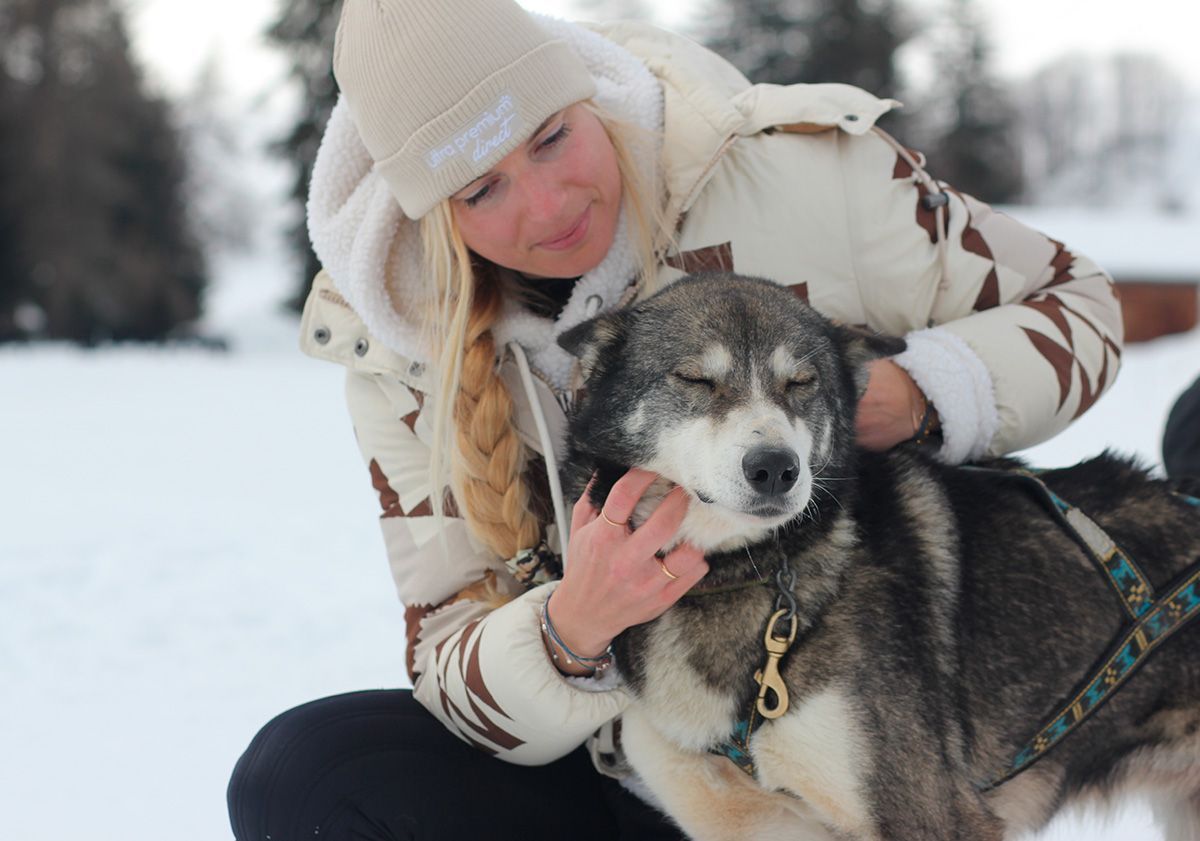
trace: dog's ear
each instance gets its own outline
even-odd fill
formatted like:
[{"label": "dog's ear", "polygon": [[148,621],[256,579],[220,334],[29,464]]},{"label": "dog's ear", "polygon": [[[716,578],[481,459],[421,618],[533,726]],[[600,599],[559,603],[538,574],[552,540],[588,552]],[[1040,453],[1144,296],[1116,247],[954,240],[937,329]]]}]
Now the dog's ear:
[{"label": "dog's ear", "polygon": [[875,333],[862,327],[834,324],[835,337],[843,356],[851,368],[854,377],[858,398],[865,393],[869,376],[866,364],[872,360],[893,356],[902,352],[907,348],[904,338]]},{"label": "dog's ear", "polygon": [[599,368],[603,366],[603,361],[609,358],[623,345],[629,321],[628,311],[622,310],[597,317],[575,326],[559,336],[557,342],[565,350],[580,360],[583,375],[586,380]]}]

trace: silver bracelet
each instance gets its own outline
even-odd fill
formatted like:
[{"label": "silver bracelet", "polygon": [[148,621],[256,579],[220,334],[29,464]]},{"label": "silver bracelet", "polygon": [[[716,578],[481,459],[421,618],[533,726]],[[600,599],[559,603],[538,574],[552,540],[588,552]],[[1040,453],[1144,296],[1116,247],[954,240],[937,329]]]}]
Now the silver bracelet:
[{"label": "silver bracelet", "polygon": [[586,657],[575,654],[562,640],[556,631],[550,619],[548,611],[548,605],[553,592],[543,604],[541,614],[541,629],[551,641],[550,651],[552,659],[557,663],[559,658],[555,645],[562,649],[566,665],[576,662],[593,669],[593,673],[597,674],[607,669],[613,663],[613,654],[611,644],[606,648],[605,652],[596,657]]}]

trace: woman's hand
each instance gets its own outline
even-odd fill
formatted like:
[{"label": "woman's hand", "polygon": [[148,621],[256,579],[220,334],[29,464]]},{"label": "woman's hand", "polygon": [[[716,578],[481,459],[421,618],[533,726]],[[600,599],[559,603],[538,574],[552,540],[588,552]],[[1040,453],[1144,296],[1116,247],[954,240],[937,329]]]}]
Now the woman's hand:
[{"label": "woman's hand", "polygon": [[[646,470],[632,469],[614,484],[604,505],[604,516],[591,504],[587,491],[574,506],[564,576],[549,605],[550,619],[560,638],[575,654],[586,657],[600,656],[618,633],[631,626],[649,621],[662,614],[707,573],[708,567],[700,550],[689,544],[680,544],[660,560],[654,554],[672,541],[687,511],[688,497],[680,486],[671,490],[646,521],[633,530],[626,524],[642,496],[659,476]],[[586,674],[587,668],[563,667],[560,659],[561,670]]]},{"label": "woman's hand", "polygon": [[858,405],[856,425],[858,444],[868,450],[883,451],[912,438],[919,428],[928,404],[923,393],[904,369],[889,359],[878,359],[868,363],[869,379],[868,386]]}]

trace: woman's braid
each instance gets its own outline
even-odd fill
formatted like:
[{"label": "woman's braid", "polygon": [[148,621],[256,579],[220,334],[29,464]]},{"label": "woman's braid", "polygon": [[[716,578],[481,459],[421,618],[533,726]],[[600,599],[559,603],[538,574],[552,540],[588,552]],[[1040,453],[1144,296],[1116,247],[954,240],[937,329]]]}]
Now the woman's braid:
[{"label": "woman's braid", "polygon": [[462,496],[460,508],[474,533],[502,558],[510,558],[522,549],[534,546],[541,537],[541,525],[529,508],[529,493],[524,478],[526,455],[513,423],[513,399],[498,373],[495,344],[490,329],[500,315],[502,296],[499,284],[485,280],[486,271],[476,284],[465,339],[460,385],[454,408],[457,444],[459,458],[455,459],[456,486]]}]

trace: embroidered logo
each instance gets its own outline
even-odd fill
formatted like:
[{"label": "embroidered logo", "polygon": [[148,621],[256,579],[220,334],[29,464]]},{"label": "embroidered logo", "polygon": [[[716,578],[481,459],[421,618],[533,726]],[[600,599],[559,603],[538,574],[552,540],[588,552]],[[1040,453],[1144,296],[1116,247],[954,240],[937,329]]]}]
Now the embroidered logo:
[{"label": "embroidered logo", "polygon": [[448,160],[464,154],[470,154],[473,161],[478,162],[507,141],[518,131],[521,124],[516,102],[510,94],[503,94],[492,108],[481,113],[466,127],[440,145],[429,151],[426,157],[428,167],[435,170]]}]

